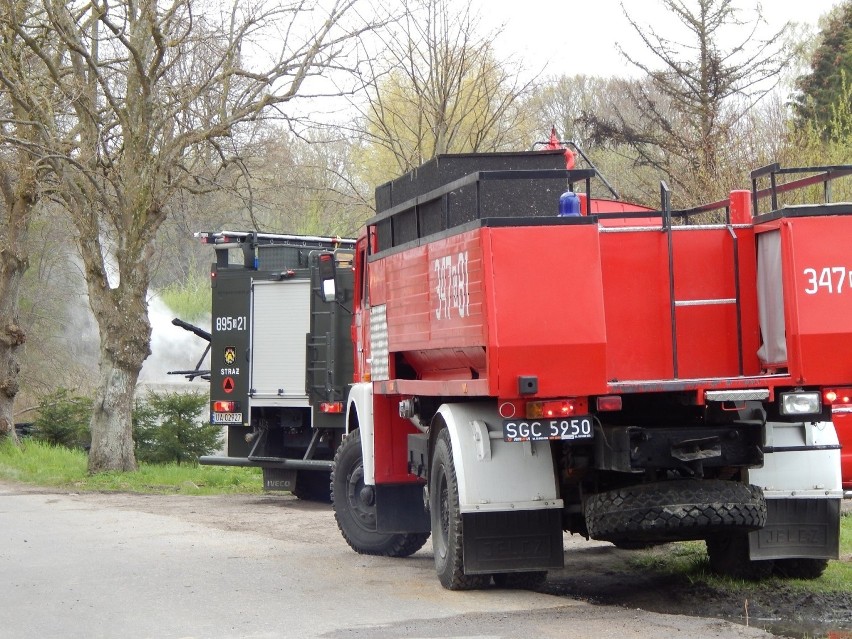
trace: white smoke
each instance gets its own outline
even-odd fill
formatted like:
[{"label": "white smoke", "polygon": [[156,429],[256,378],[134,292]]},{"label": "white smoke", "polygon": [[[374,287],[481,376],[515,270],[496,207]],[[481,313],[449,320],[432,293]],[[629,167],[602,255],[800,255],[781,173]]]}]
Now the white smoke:
[{"label": "white smoke", "polygon": [[[193,390],[207,393],[207,382],[197,377],[191,384],[182,375],[168,375],[169,371],[194,369],[208,343],[198,336],[171,323],[175,315],[156,293],[150,293],[148,299],[148,316],[152,327],[151,342],[151,354],[144,362],[139,379],[139,383],[155,390]],[[193,323],[200,328],[210,332],[210,316]],[[208,353],[201,365],[201,369],[209,369],[210,359]]]}]

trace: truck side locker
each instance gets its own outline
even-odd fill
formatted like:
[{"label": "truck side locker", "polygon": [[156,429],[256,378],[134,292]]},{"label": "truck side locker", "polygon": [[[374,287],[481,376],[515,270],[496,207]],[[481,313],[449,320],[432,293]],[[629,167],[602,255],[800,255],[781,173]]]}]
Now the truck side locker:
[{"label": "truck side locker", "polygon": [[306,361],[304,345],[304,336],[309,333],[311,305],[310,281],[305,279],[292,279],[278,282],[258,280],[252,281],[252,297],[250,402],[253,407],[268,406],[308,406],[308,396],[305,389],[305,379]]}]

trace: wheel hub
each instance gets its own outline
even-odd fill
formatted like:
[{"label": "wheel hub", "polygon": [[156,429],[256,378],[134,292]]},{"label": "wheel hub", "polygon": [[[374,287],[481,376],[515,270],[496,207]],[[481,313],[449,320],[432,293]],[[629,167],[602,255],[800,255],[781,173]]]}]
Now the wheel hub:
[{"label": "wheel hub", "polygon": [[361,488],[358,496],[363,505],[370,507],[375,506],[375,491],[373,486],[365,485]]},{"label": "wheel hub", "polygon": [[369,531],[376,531],[375,493],[373,487],[364,484],[363,464],[358,464],[347,477],[347,501],[354,520],[362,529]]}]

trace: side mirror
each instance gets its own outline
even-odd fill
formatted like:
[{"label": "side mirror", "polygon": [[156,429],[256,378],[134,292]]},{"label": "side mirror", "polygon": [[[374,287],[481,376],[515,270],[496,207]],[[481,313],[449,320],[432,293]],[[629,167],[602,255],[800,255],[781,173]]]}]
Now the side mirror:
[{"label": "side mirror", "polygon": [[336,283],[335,285],[336,271],[334,256],[332,253],[324,253],[319,256],[318,270],[322,297],[325,302],[332,302],[336,300]]}]

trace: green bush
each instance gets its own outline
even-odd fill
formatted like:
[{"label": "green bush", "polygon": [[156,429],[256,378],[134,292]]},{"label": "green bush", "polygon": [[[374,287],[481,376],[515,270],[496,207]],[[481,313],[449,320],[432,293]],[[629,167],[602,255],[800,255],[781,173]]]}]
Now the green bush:
[{"label": "green bush", "polygon": [[150,391],[145,400],[137,403],[133,416],[133,433],[137,460],[141,462],[154,463],[195,463],[198,457],[214,452],[221,444],[221,433],[219,427],[200,420],[199,416],[207,405],[207,396],[200,393],[167,393],[159,394]]},{"label": "green bush", "polygon": [[52,393],[40,398],[38,408],[38,416],[33,424],[34,430],[32,435],[35,439],[54,446],[62,446],[67,448],[87,449],[91,441],[89,422],[91,417],[93,401],[89,398],[72,394],[68,389],[60,388]]}]

